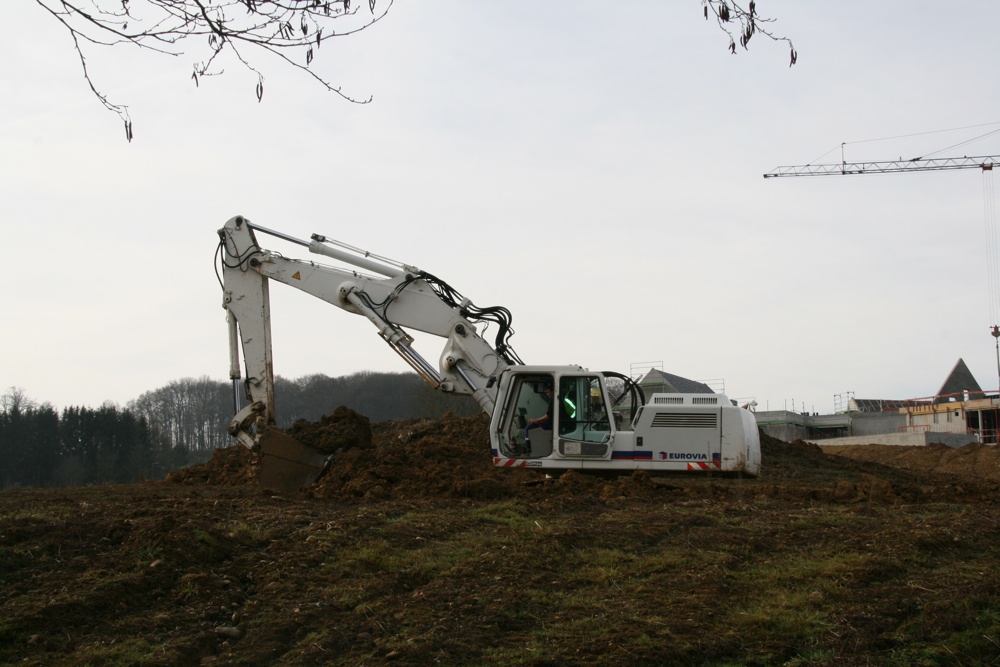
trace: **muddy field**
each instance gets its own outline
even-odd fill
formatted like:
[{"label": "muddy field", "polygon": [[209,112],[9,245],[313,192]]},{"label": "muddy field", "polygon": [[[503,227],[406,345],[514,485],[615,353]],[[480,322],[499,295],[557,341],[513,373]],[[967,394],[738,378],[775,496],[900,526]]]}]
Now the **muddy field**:
[{"label": "muddy field", "polygon": [[344,408],[316,423],[299,423],[289,432],[298,439],[336,454],[330,472],[307,492],[280,496],[256,488],[257,460],[242,448],[219,450],[208,464],[177,471],[161,482],[73,489],[16,489],[0,493],[0,664],[35,665],[658,665],[1000,665],[1000,456],[993,447],[854,447],[837,450],[764,438],[761,478],[627,476],[609,479],[570,473],[552,479],[537,471],[494,469],[489,456],[485,417],[373,424]]}]

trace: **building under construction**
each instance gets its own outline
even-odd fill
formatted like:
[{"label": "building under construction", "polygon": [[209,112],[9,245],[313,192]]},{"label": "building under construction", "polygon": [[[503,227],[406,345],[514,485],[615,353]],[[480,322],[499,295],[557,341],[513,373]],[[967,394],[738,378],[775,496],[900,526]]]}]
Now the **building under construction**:
[{"label": "building under construction", "polygon": [[[960,359],[937,395],[925,398],[904,400],[851,399],[847,407],[831,415],[802,414],[784,411],[756,412],[758,424],[765,433],[784,440],[822,441],[824,445],[845,444],[885,444],[916,445],[938,443],[959,446],[973,442],[998,444],[998,392],[984,393],[962,359]],[[784,166],[764,174],[764,178],[892,173],[965,169],[979,169],[984,176],[984,207],[987,233],[986,248],[988,252],[990,321],[997,322],[1000,314],[1000,256],[998,252],[996,210],[991,178],[1000,156],[960,157],[943,158],[931,157],[865,162],[847,162],[844,152],[846,142],[841,144],[840,162]],[[993,336],[997,339],[998,367],[1000,367],[1000,326],[994,325]],[[966,142],[994,135],[995,129],[990,131]]]},{"label": "building under construction", "polygon": [[975,442],[997,444],[998,412],[1000,401],[997,392],[986,393],[982,390],[963,360],[960,358],[938,392],[931,397],[899,400],[849,398],[844,409],[828,415],[782,411],[755,412],[758,425],[767,435],[786,441],[800,440],[831,445],[874,444],[907,445],[922,445],[940,443],[955,447]]}]

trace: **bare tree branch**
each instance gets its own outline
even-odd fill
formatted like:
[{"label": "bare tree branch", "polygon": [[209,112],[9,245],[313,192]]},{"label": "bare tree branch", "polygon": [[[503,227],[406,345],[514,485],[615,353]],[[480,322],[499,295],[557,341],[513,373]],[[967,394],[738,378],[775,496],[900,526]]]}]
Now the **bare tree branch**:
[{"label": "bare tree branch", "polygon": [[[729,49],[731,53],[736,54],[737,41],[745,51],[748,47],[749,42],[754,35],[759,33],[773,40],[787,43],[790,51],[790,67],[797,62],[797,52],[789,38],[777,36],[767,28],[768,24],[774,23],[775,19],[761,17],[757,14],[755,0],[751,0],[746,8],[734,0],[702,0],[704,17],[708,21],[710,14],[715,17],[720,28],[728,35],[730,40]],[[737,31],[739,35],[737,39],[735,35]]]},{"label": "bare tree branch", "polygon": [[95,82],[87,65],[87,54],[90,49],[128,44],[163,55],[178,56],[190,52],[201,53],[193,67],[192,78],[197,86],[203,77],[222,74],[223,70],[215,68],[219,57],[227,51],[257,76],[256,91],[259,102],[262,98],[264,78],[243,49],[260,51],[276,56],[288,65],[307,74],[326,89],[353,103],[365,104],[371,100],[352,97],[309,68],[322,42],[356,33],[374,24],[386,16],[395,0],[197,0],[34,0],[68,31],[80,60],[84,76],[91,90],[105,108],[117,114],[125,125],[127,140],[132,140],[132,123],[127,106],[111,102]]},{"label": "bare tree branch", "polygon": [[[326,89],[353,103],[366,104],[373,98],[360,99],[347,94],[310,68],[323,42],[356,33],[369,27],[386,16],[395,0],[34,0],[69,32],[88,86],[103,106],[119,116],[125,127],[127,140],[132,141],[132,122],[126,105],[111,102],[95,82],[86,61],[91,49],[129,44],[161,55],[177,56],[191,52],[199,54],[190,75],[197,87],[203,77],[221,75],[223,70],[217,66],[222,55],[229,52],[248,70],[257,75],[256,94],[259,102],[263,98],[264,76],[252,62],[251,54],[262,52],[276,57],[293,68],[302,71]],[[701,0],[706,21],[711,14],[730,39],[729,50],[735,54],[737,42],[746,49],[751,38],[759,33],[773,40],[787,42],[792,64],[796,64],[797,54],[790,39],[774,35],[768,27],[774,20],[757,15],[755,0],[745,7],[735,0]]]}]

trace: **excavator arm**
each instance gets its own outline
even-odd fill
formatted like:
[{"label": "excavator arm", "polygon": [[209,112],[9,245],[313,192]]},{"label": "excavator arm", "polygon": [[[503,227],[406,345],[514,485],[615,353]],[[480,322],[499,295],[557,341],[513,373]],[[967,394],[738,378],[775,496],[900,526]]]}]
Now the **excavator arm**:
[{"label": "excavator arm", "polygon": [[[237,411],[228,431],[244,445],[263,454],[261,484],[269,489],[292,490],[316,480],[325,469],[327,458],[275,430],[274,386],[270,320],[269,287],[271,281],[285,283],[355,315],[362,315],[374,325],[380,337],[431,386],[446,393],[472,396],[489,415],[496,404],[499,377],[510,365],[522,363],[507,342],[512,334],[509,311],[501,307],[480,309],[441,280],[417,268],[377,256],[316,234],[307,242],[254,224],[237,215],[219,229],[219,254],[230,341],[230,377],[233,382]],[[352,267],[348,268],[289,258],[258,245],[257,232],[275,236]],[[435,335],[446,341],[435,367],[414,349],[409,329]],[[475,323],[495,323],[498,330],[495,345],[490,345],[480,334]],[[249,403],[240,409],[241,352],[246,375],[242,385]]]}]

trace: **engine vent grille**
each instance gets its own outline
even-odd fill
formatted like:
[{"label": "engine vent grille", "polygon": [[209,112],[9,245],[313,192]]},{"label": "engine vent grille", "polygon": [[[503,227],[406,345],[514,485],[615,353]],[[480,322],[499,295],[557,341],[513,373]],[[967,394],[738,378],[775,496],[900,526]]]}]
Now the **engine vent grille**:
[{"label": "engine vent grille", "polygon": [[651,426],[655,428],[701,428],[716,429],[718,424],[717,414],[713,413],[659,413],[653,416]]},{"label": "engine vent grille", "polygon": [[692,397],[692,404],[701,405],[718,405],[718,397]]},{"label": "engine vent grille", "polygon": [[653,399],[654,404],[683,404],[684,402],[683,397],[670,397],[658,396]]}]

